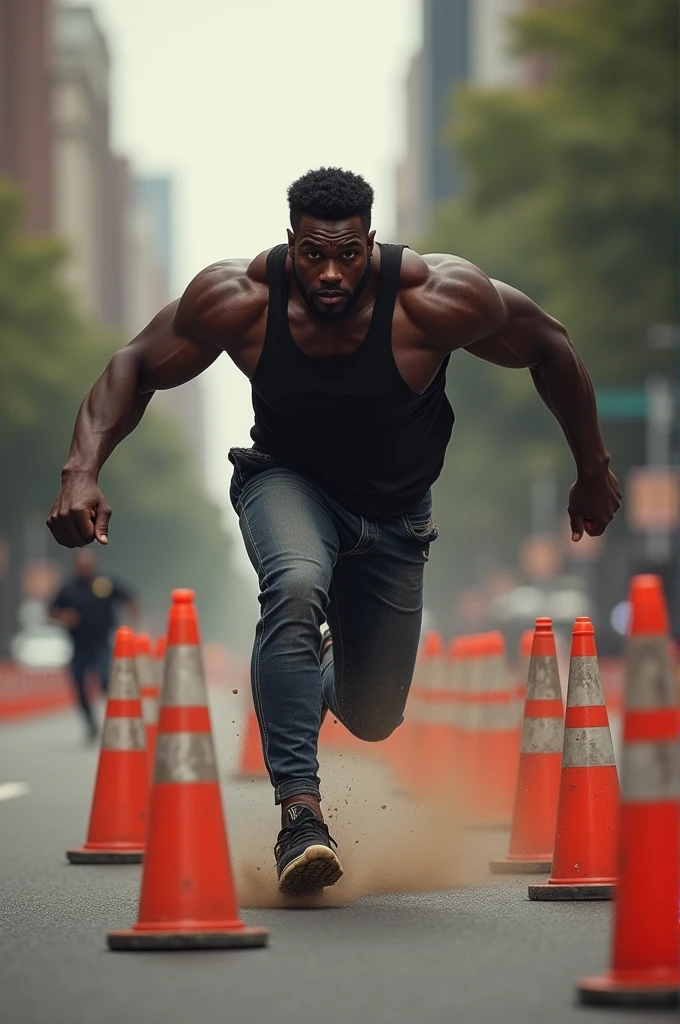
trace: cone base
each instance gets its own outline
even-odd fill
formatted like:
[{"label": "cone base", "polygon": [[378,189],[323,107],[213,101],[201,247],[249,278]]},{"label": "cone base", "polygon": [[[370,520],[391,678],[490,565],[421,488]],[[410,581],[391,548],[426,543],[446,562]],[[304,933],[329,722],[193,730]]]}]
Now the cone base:
[{"label": "cone base", "polygon": [[95,850],[82,847],[66,850],[66,856],[71,864],[142,864],[144,849],[134,850]]},{"label": "cone base", "polygon": [[619,980],[615,973],[610,971],[598,976],[588,977],[580,980],[577,986],[580,1003],[584,1005],[604,1005],[650,1007],[674,1007],[680,1005],[680,972],[674,978],[660,983],[658,979],[645,983],[642,979],[637,982]]},{"label": "cone base", "polygon": [[491,873],[500,874],[544,874],[549,873],[552,869],[552,860],[506,860],[494,860],[489,862],[489,869]]},{"label": "cone base", "polygon": [[107,943],[111,951],[141,951],[251,948],[267,946],[270,932],[265,928],[243,928],[231,930],[145,932],[129,929],[115,931],[107,934]]},{"label": "cone base", "polygon": [[569,885],[551,884],[529,885],[528,890],[529,899],[535,901],[561,901],[610,900],[614,898],[615,884],[598,884],[600,883]]}]

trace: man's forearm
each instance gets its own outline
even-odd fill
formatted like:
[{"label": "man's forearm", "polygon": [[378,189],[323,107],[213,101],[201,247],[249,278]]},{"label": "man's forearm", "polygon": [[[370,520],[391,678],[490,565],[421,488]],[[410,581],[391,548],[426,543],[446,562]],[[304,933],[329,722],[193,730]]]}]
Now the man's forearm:
[{"label": "man's forearm", "polygon": [[609,456],[600,429],[594,388],[589,374],[582,360],[566,335],[553,339],[546,349],[539,364],[531,368],[532,377],[539,395],[560,424],[574,457],[578,475],[588,475],[608,466]]},{"label": "man's forearm", "polygon": [[76,420],[70,451],[63,470],[64,475],[81,475],[90,476],[96,480],[103,465],[118,443],[137,426],[152,395],[139,393],[139,365],[136,357],[130,349],[123,349],[115,354],[104,372],[88,393],[83,401]]}]

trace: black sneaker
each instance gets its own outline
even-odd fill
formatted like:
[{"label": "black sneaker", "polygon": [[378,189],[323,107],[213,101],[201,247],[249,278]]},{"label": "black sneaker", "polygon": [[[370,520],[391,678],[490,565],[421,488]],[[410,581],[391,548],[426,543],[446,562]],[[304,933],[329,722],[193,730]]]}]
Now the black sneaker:
[{"label": "black sneaker", "polygon": [[337,845],[330,835],[327,825],[318,819],[310,807],[303,803],[291,805],[286,812],[289,823],[279,834],[275,850],[280,892],[297,896],[315,892],[338,881],[343,871],[336,853]]}]

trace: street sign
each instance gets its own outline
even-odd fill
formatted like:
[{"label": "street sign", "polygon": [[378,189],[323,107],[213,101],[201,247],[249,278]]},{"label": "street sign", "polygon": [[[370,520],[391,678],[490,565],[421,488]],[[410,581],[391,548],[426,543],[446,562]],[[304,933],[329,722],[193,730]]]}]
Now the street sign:
[{"label": "street sign", "polygon": [[645,420],[648,416],[648,395],[644,389],[632,388],[601,388],[596,390],[596,396],[598,415],[601,420],[618,421],[626,421]]}]

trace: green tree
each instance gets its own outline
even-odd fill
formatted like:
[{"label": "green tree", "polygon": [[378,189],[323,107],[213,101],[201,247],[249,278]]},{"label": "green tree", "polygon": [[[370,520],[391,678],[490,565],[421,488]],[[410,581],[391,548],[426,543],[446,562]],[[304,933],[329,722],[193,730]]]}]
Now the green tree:
[{"label": "green tree", "polygon": [[[552,70],[549,83],[539,90],[464,88],[454,96],[447,136],[464,168],[464,195],[437,209],[428,235],[419,245],[420,251],[453,251],[477,263],[490,275],[520,287],[565,324],[598,385],[641,384],[651,369],[669,370],[669,357],[649,350],[645,339],[650,326],[675,320],[675,227],[677,219],[677,6],[673,0],[576,0],[529,11],[514,20],[515,49],[519,54],[547,56]],[[453,359],[448,384],[464,427],[454,439],[438,495],[438,516],[452,543],[432,574],[432,594],[441,602],[452,578],[475,579],[486,564],[513,560],[518,540],[528,530],[530,481],[549,465],[558,474],[565,493],[572,471],[569,454],[532,388],[528,373],[491,370],[464,354]],[[621,476],[643,456],[641,427],[631,425],[605,430],[615,469]]]},{"label": "green tree", "polygon": [[[22,199],[14,185],[0,182],[0,473],[3,484],[0,506],[0,532],[14,540],[14,555],[19,557],[26,523],[44,520],[59,486],[60,470],[68,449],[73,423],[82,397],[121,341],[79,318],[59,277],[65,250],[57,241],[22,238],[19,230]],[[232,569],[230,545],[216,505],[205,494],[174,422],[151,409],[138,429],[116,452],[102,473],[102,486],[114,509],[109,548],[97,550],[102,562],[139,589],[146,611],[164,617],[171,587],[190,586],[197,590],[205,637],[241,642],[241,602],[235,599],[241,582]],[[67,566],[69,555],[54,544],[49,553]]]}]

